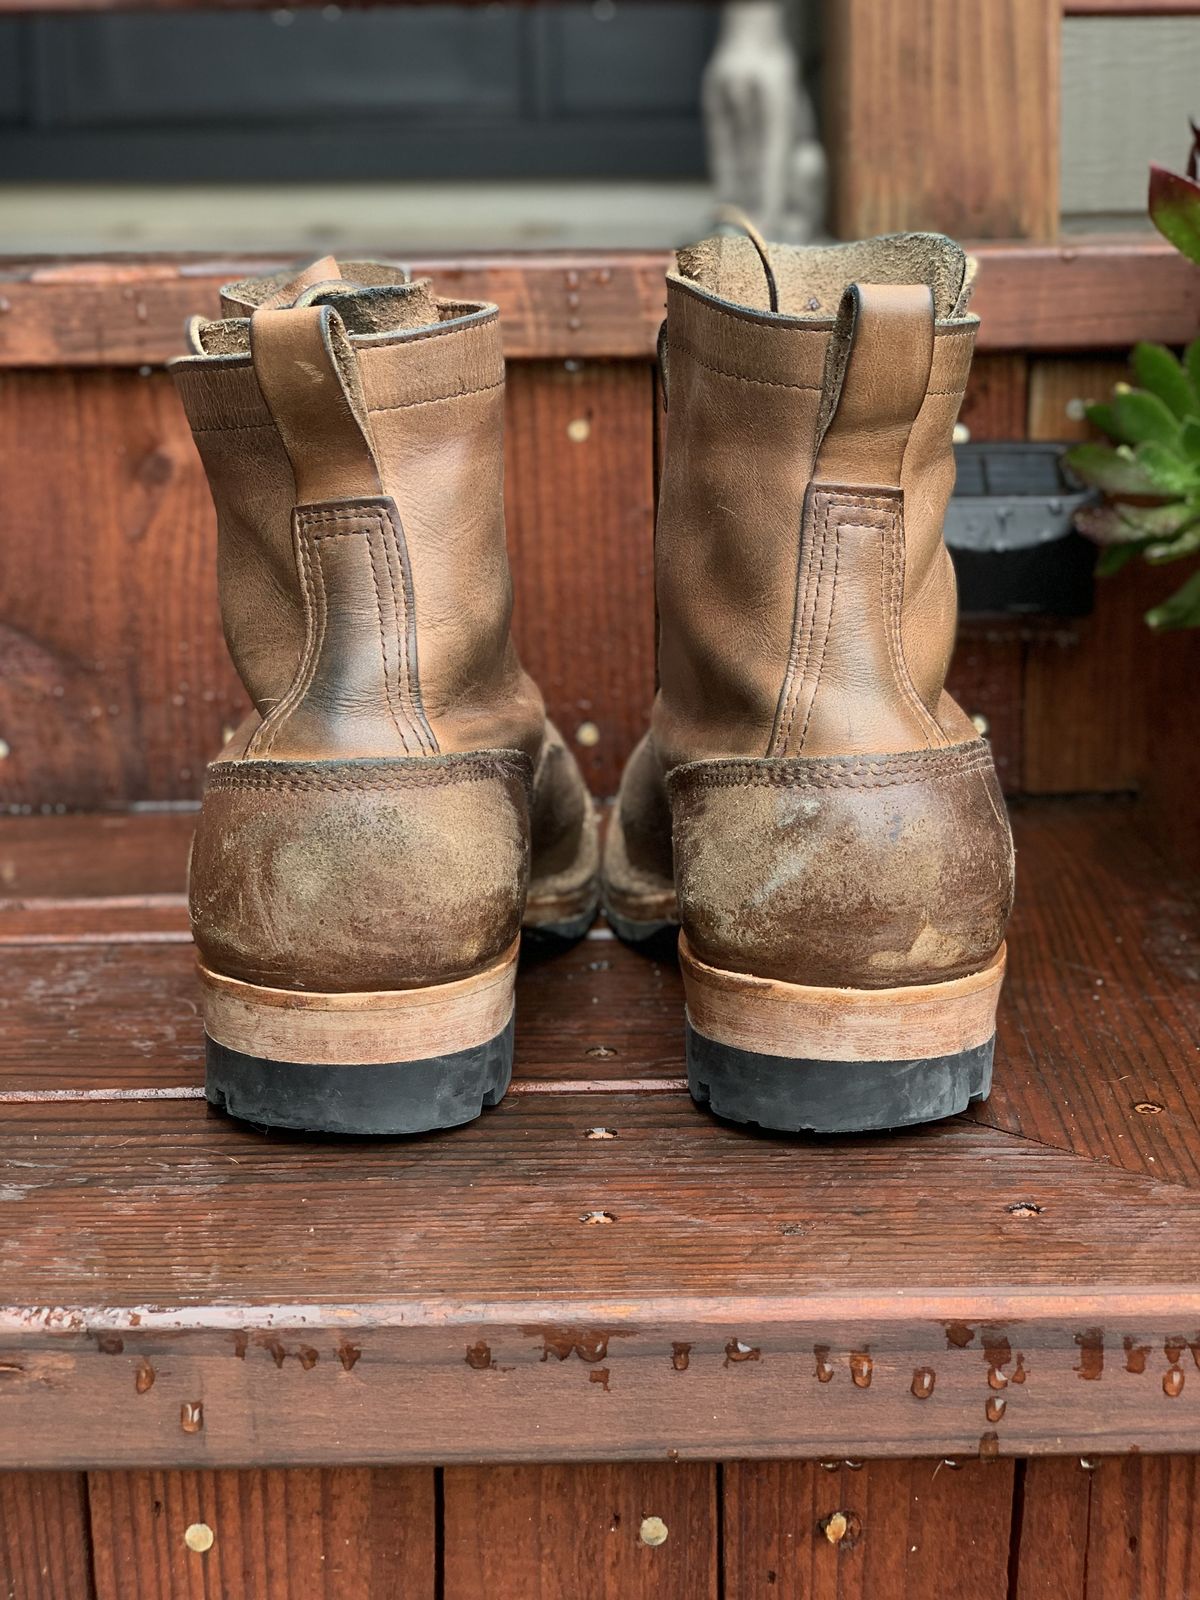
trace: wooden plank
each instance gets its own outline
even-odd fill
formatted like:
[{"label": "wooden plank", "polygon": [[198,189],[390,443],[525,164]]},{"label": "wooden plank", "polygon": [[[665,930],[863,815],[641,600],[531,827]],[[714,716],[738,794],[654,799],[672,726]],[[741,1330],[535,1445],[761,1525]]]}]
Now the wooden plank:
[{"label": "wooden plank", "polygon": [[1200,1494],[1199,1464],[1194,1456],[1167,1456],[1155,1459],[1103,1459],[1098,1462],[1092,1480],[1087,1549],[1087,1600],[1156,1600],[1160,1597],[1187,1597],[1200,1592],[1200,1539],[1197,1535]]},{"label": "wooden plank", "polygon": [[[719,1125],[678,1096],[523,1094],[455,1134],[355,1146],[352,1166],[338,1144],[263,1138],[182,1103],[6,1107],[0,1209],[0,1363],[7,1369],[0,1465],[25,1467],[564,1461],[692,1457],[976,1455],[1188,1450],[1200,1447],[1200,1388],[1179,1365],[1200,1322],[1200,1195],[962,1122],[893,1139],[804,1146]],[[1121,1364],[1123,1340],[1148,1351],[1141,1370]],[[618,1136],[589,1139],[599,1124]]]},{"label": "wooden plank", "polygon": [[[1200,931],[1193,902],[1148,840],[1143,810],[1128,801],[1018,803],[1013,812],[1019,879],[992,1097],[972,1115],[1006,1132],[1173,1181],[1200,1184],[1200,1081],[1192,1070],[1200,1013],[1191,960]],[[6,983],[0,1006],[0,1099],[11,1101],[69,1095],[97,1098],[198,1092],[202,1081],[202,1041],[190,944],[116,943],[110,931],[28,944],[18,932],[5,947]],[[679,1092],[682,1086],[682,991],[675,964],[648,960],[597,931],[561,957],[526,959],[518,980],[517,1088],[625,1092],[632,1086]],[[89,862],[86,831],[72,818],[0,824],[0,861],[7,826],[27,841],[36,829],[75,835],[75,849]],[[106,917],[81,905],[74,915],[89,925]],[[161,849],[156,818],[136,818],[151,827],[151,849]],[[124,844],[132,872],[137,856]]]},{"label": "wooden plank", "polygon": [[[7,1600],[94,1600],[90,1558],[86,1481],[82,1473],[53,1472],[35,1473],[0,1472],[0,1594]],[[0,1366],[0,1397],[6,1375]]]},{"label": "wooden plank", "polygon": [[[967,246],[981,263],[973,307],[980,315],[979,351],[1058,351],[1125,347],[1142,337],[1180,344],[1196,334],[1194,279],[1190,264],[1156,234],[1070,237],[1054,244],[976,240]],[[193,313],[214,314],[220,284],[252,273],[278,270],[279,258],[176,256],[163,257],[0,259],[0,368],[158,366],[182,351],[184,322]],[[664,310],[667,252],[594,251],[418,258],[413,273],[434,275],[438,292],[499,303],[509,359],[652,359]],[[894,125],[879,117],[879,137],[889,140],[884,169],[896,159]],[[1042,4],[1044,0],[1005,0],[1010,5]],[[930,158],[930,174],[944,171]]]},{"label": "wooden plank", "polygon": [[815,1596],[837,1596],[839,1600],[940,1600],[951,1594],[969,1595],[972,1600],[1007,1600],[1013,1462],[910,1460],[906,1461],[730,1463],[723,1473],[725,1600],[808,1600]]},{"label": "wooden plank", "polygon": [[1023,709],[1025,643],[1015,630],[999,625],[969,621],[960,630],[947,681],[947,689],[969,715],[980,718],[990,741],[999,779],[1006,793],[1019,793],[1022,787],[1024,726]]},{"label": "wooden plank", "polygon": [[829,10],[825,59],[828,143],[833,168],[831,206],[834,233],[849,238],[911,228],[929,228],[969,237],[1037,239],[1053,238],[1058,228],[1058,54],[1061,17],[1059,0],[996,0],[988,6],[963,7],[932,0],[895,0],[883,10],[871,0],[844,0]]},{"label": "wooden plank", "polygon": [[1086,404],[1107,401],[1116,382],[1131,380],[1130,368],[1125,357],[1106,354],[1098,356],[1081,356],[1038,358],[1029,362],[1027,435],[1031,440],[1070,441],[1098,436],[1082,412]]},{"label": "wooden plank", "polygon": [[[1098,580],[1094,615],[1031,641],[1025,658],[1023,787],[1032,794],[1135,790],[1146,765],[1145,678],[1140,664],[1151,645],[1142,615],[1164,583],[1163,576],[1138,565],[1113,580]],[[1106,399],[1115,382],[1129,375],[1124,360],[1071,358],[1030,362],[1029,437],[1051,441],[1087,438],[1091,430],[1081,410],[1086,401]]]},{"label": "wooden plank", "polygon": [[[1017,905],[1010,931],[1008,975],[1000,1009],[996,1072],[991,1097],[971,1114],[1008,1133],[1188,1185],[1200,1183],[1200,1086],[1195,1069],[1200,1032],[1195,975],[1195,904],[1141,835],[1138,809],[1124,802],[1096,802],[1013,808],[1018,862]],[[1023,825],[1036,814],[1035,830]]]},{"label": "wooden plank", "polygon": [[[184,351],[184,324],[192,314],[216,315],[221,284],[287,265],[277,258],[170,256],[120,259],[0,258],[0,366],[155,366]],[[494,302],[501,306],[506,354],[510,359],[645,359],[653,355],[658,326],[665,312],[665,251],[574,251],[421,257],[410,264],[414,276],[434,276],[436,292],[448,298]]]},{"label": "wooden plank", "polygon": [[1028,375],[1029,363],[1022,354],[983,353],[974,358],[959,419],[974,442],[1022,439],[1026,436]]},{"label": "wooden plank", "polygon": [[[203,1040],[194,952],[185,926],[179,938],[147,940],[144,933],[114,936],[106,918],[103,933],[71,933],[62,938],[3,941],[4,983],[0,996],[0,1104],[67,1096],[89,1099],[199,1095],[203,1081]],[[679,1088],[683,1077],[683,989],[675,964],[652,961],[600,934],[555,957],[528,952],[518,974],[516,1065],[517,1086]]]},{"label": "wooden plank", "polygon": [[0,802],[10,807],[72,808],[151,799],[182,800],[198,794],[205,759],[220,747],[223,728],[239,720],[245,700],[226,653],[217,618],[214,520],[202,470],[170,381],[162,374],[42,372],[0,375],[0,481],[4,486],[0,534],[6,549],[0,611],[0,721],[7,752],[0,766]]},{"label": "wooden plank", "polygon": [[[458,1468],[445,1471],[445,1600],[579,1600],[716,1600],[719,1591],[716,1474],[711,1463]],[[600,1394],[604,1389],[609,1369],[595,1365],[588,1374]]]},{"label": "wooden plank", "polygon": [[543,690],[550,713],[572,747],[595,794],[615,794],[625,759],[645,728],[654,686],[653,521],[654,492],[654,391],[651,370],[644,364],[538,364],[513,369],[508,381],[506,509],[514,578],[516,639],[523,659]]},{"label": "wooden plank", "polygon": [[392,1595],[408,1600],[435,1600],[436,1569],[434,1472],[430,1469],[358,1469],[223,1472],[98,1471],[89,1480],[97,1600],[179,1600],[283,1600],[375,1600]]},{"label": "wooden plank", "polygon": [[1088,1534],[1092,1458],[1084,1465],[1079,1458],[1043,1458],[1018,1464],[1013,1544],[1015,1579],[1012,1600],[1088,1600]]},{"label": "wooden plank", "polygon": [[[14,809],[81,807],[192,799],[200,793],[205,764],[243,713],[244,696],[225,651],[216,599],[213,513],[198,459],[168,380],[123,372],[0,374],[0,481],[14,485],[3,507],[9,552],[0,602],[0,803]],[[508,500],[520,643],[568,740],[598,732],[596,743],[576,747],[599,793],[614,793],[625,755],[643,729],[653,688],[653,391],[648,364],[538,364],[515,368],[509,381]]]}]

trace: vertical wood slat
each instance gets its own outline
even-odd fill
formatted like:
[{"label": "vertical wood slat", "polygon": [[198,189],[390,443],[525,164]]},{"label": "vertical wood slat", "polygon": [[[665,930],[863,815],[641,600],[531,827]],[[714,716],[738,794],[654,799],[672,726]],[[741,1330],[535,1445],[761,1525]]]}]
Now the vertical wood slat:
[{"label": "vertical wood slat", "polygon": [[1021,1464],[1014,1534],[1014,1583],[1012,1600],[1087,1600],[1088,1530],[1091,1475],[1076,1459],[1037,1459]]},{"label": "vertical wood slat", "polygon": [[[382,1600],[434,1600],[437,1566],[433,1469],[295,1469],[288,1470],[95,1472],[89,1475],[96,1600]],[[194,1525],[210,1529],[214,1537],[208,1550],[190,1549],[184,1534]]]},{"label": "vertical wood slat", "polygon": [[832,218],[837,236],[851,238],[910,228],[929,228],[966,238],[1053,239],[1059,223],[1060,0],[989,0],[988,4],[966,5],[950,0],[837,0],[826,7],[825,93],[828,140],[833,166]]},{"label": "vertical wood slat", "polygon": [[[1014,1462],[965,1462],[955,1466],[928,1460],[836,1464],[831,1471],[816,1462],[755,1462],[727,1466],[724,1473],[725,1600],[806,1600],[819,1596],[837,1596],[839,1600],[941,1600],[956,1593],[974,1600],[1007,1600]],[[846,1533],[833,1542],[825,1529],[838,1512],[846,1518]]]},{"label": "vertical wood slat", "polygon": [[[444,1473],[445,1509],[444,1600],[623,1600],[715,1600],[719,1592],[716,1469],[708,1464],[630,1464],[612,1465],[480,1468],[450,1467]],[[643,1541],[641,1529],[651,1517],[665,1525],[666,1539],[655,1546]]]},{"label": "vertical wood slat", "polygon": [[[653,531],[655,395],[651,367],[646,363],[531,363],[510,368],[508,381],[506,511],[515,587],[515,630],[522,659],[542,689],[550,711],[579,760],[592,791],[601,796],[614,794],[625,758],[645,729],[654,683]],[[579,742],[580,727],[586,740],[595,730],[597,743]]]},{"label": "vertical wood slat", "polygon": [[1012,1600],[1185,1600],[1200,1592],[1200,1460],[1195,1456],[1132,1456],[1098,1458],[1087,1470],[1076,1460],[1038,1460],[1026,1464],[1020,1522],[1014,1546],[1016,1580]]},{"label": "vertical wood slat", "polygon": [[[1023,788],[1034,794],[1129,790],[1137,787],[1146,763],[1144,655],[1153,645],[1141,615],[1163,588],[1163,576],[1137,563],[1112,580],[1097,579],[1094,615],[1031,643],[1026,656]],[[1128,375],[1123,360],[1066,359],[1032,361],[1029,386],[1029,438],[1039,440],[1066,440],[1087,437],[1090,427],[1080,413],[1080,401],[1105,399],[1114,382]]]},{"label": "vertical wood slat", "polygon": [[83,1473],[69,1472],[20,1473],[0,1472],[0,1600],[94,1600],[91,1571],[86,1480]]},{"label": "vertical wood slat", "polygon": [[6,488],[0,512],[4,557],[0,586],[0,734],[9,750],[0,767],[0,803],[69,807],[186,798],[198,794],[204,760],[220,746],[222,725],[234,719],[243,699],[225,651],[216,608],[215,538],[203,473],[168,376],[104,370],[0,374],[0,480]]}]

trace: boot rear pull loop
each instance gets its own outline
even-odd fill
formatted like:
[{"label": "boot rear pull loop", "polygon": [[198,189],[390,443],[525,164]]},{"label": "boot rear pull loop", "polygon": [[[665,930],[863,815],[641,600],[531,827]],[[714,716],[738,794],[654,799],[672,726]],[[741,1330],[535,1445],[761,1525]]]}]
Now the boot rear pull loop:
[{"label": "boot rear pull loop", "polygon": [[934,348],[934,317],[932,293],[927,285],[852,284],[844,293],[828,351],[818,426],[818,448],[812,481],[843,486],[899,487],[901,466],[911,429],[927,393]]},{"label": "boot rear pull loop", "polygon": [[340,317],[330,306],[276,308],[264,306],[253,311],[250,328],[251,354],[258,385],[292,464],[298,505],[382,495],[383,490],[357,363]]}]

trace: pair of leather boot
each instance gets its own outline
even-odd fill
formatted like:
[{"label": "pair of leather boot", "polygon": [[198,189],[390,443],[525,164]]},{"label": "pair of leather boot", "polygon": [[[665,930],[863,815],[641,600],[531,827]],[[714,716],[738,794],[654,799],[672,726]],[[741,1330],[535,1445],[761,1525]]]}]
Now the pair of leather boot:
[{"label": "pair of leather boot", "polygon": [[652,943],[679,924],[691,1092],[723,1116],[772,1128],[829,1132],[903,1125],[951,1114],[987,1092],[1012,882],[1011,838],[988,747],[943,687],[955,631],[955,582],[940,527],[953,480],[952,432],[974,345],[967,259],[949,239],[914,234],[813,250],[720,236],[680,253],[669,281],[662,363],[669,424],[656,539],[659,681],[649,732],[630,759],[600,859],[594,811],[577,766],[513,650],[502,500],[503,359],[496,307],[434,298],[430,284],[380,264],[319,261],[301,274],[228,286],[218,321],[195,320],[174,372],[218,509],[220,601],[229,648],[255,709],[210,768],[190,865],[190,907],[204,985],[208,1099],[255,1123],[317,1131],[400,1134],[463,1123],[502,1097],[511,1074],[514,982],[522,933],[568,941],[585,933],[600,901],[621,938]]}]

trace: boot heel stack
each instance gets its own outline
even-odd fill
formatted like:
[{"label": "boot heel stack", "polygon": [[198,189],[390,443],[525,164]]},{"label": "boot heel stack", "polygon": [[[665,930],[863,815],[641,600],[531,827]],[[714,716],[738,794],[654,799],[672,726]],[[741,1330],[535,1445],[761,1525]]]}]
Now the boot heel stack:
[{"label": "boot heel stack", "polygon": [[211,1103],[246,1121],[272,1127],[355,1135],[392,1135],[460,1125],[499,1101],[510,1082],[513,1054],[513,1002],[518,946],[515,942],[497,962],[482,972],[454,982],[403,990],[321,994],[253,985],[201,968],[207,1060],[206,1094]]},{"label": "boot heel stack", "polygon": [[709,966],[695,957],[681,933],[678,950],[685,986],[689,1085],[693,1096],[724,1118],[779,1130],[837,1134],[893,1128],[949,1116],[986,1097],[990,1088],[997,1004],[1006,967],[1003,946],[987,969],[969,976],[932,984],[873,990],[811,986],[761,978]]}]

